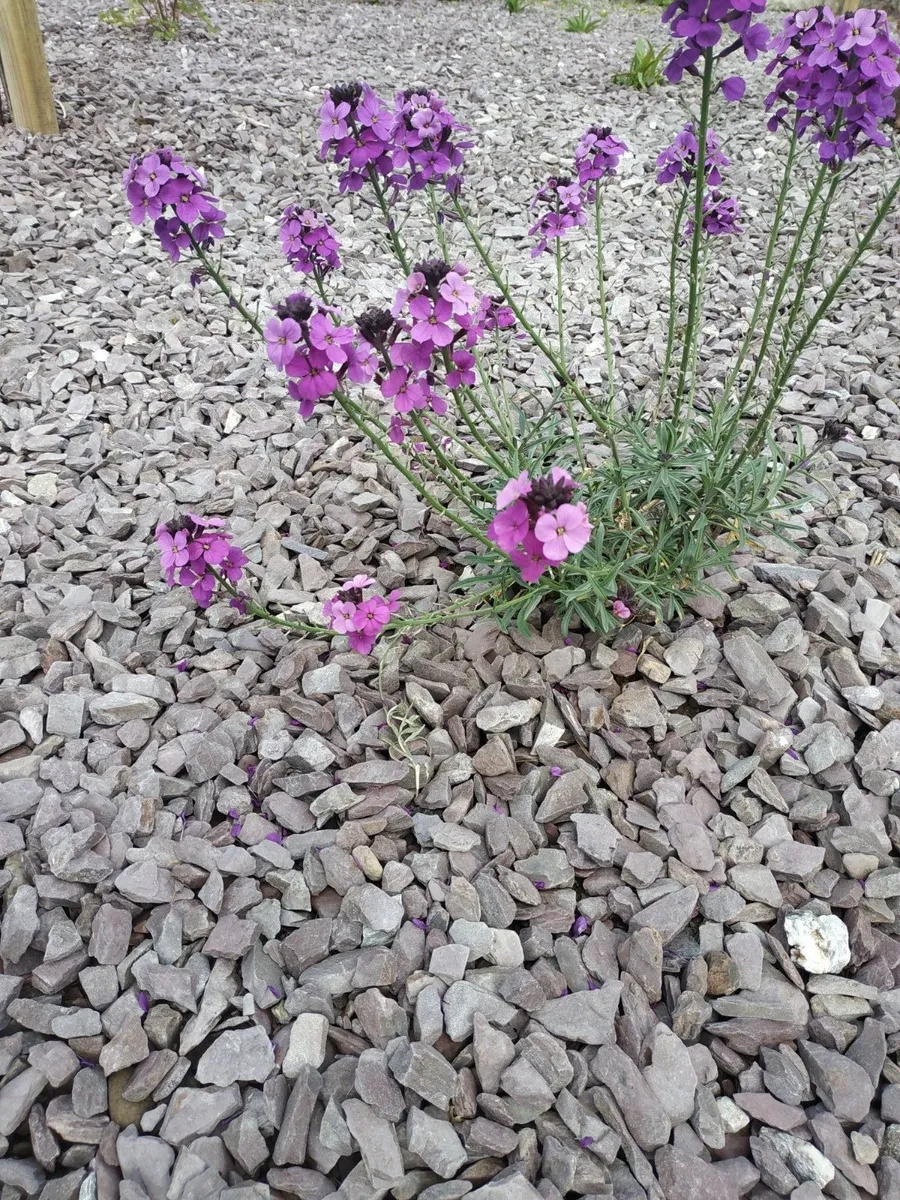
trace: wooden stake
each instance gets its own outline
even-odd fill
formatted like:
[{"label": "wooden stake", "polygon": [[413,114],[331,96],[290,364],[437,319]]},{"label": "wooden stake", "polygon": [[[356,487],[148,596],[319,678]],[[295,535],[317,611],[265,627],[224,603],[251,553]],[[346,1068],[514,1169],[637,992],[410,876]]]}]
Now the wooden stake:
[{"label": "wooden stake", "polygon": [[33,133],[55,134],[59,132],[37,9],[36,0],[0,0],[0,61],[13,120],[18,127]]}]

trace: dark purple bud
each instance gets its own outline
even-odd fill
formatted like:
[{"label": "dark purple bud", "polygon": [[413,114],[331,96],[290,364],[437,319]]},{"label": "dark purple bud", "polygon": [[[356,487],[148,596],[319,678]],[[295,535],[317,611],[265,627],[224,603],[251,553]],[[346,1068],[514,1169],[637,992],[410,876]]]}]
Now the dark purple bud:
[{"label": "dark purple bud", "polygon": [[188,659],[184,659],[177,663],[175,668],[180,672],[186,672],[188,669]]},{"label": "dark purple bud", "polygon": [[595,1139],[589,1136],[585,1136],[580,1138],[578,1142],[579,1146],[584,1149],[588,1148],[593,1144]]},{"label": "dark purple bud", "polygon": [[412,918],[411,923],[415,926],[423,931],[427,929],[426,921],[421,918]]},{"label": "dark purple bud", "polygon": [[143,991],[137,991],[137,1002],[139,1007],[144,1014],[148,1013],[150,1008],[150,1000],[148,994]]},{"label": "dark purple bud", "polygon": [[697,686],[697,690],[700,692],[705,692],[708,688],[708,684],[703,681],[698,681]]},{"label": "dark purple bud", "polygon": [[291,718],[288,723],[293,727],[301,727],[301,723],[299,720]]},{"label": "dark purple bud", "polygon": [[270,984],[267,988],[267,992],[270,992],[276,999],[280,999],[282,995],[281,991],[275,986]]},{"label": "dark purple bud", "polygon": [[256,765],[251,764],[246,768],[246,772],[249,778],[252,779],[257,769]]},{"label": "dark purple bud", "polygon": [[794,749],[789,749],[787,752],[787,756],[795,760],[799,760],[799,754]]},{"label": "dark purple bud", "polygon": [[544,881],[534,881],[534,886],[539,890],[543,890],[547,887]]},{"label": "dark purple bud", "polygon": [[582,915],[578,915],[575,919],[571,928],[571,937],[578,937],[584,935],[587,931],[589,927],[589,923],[586,917]]},{"label": "dark purple bud", "polygon": [[242,831],[243,825],[240,823],[234,823],[231,828],[231,836],[235,838],[239,837]]}]

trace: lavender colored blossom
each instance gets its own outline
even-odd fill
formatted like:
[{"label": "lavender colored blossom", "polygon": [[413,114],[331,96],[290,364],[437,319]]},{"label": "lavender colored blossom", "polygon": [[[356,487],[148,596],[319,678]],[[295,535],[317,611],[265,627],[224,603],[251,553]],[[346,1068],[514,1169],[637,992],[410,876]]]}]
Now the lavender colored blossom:
[{"label": "lavender colored blossom", "polygon": [[543,212],[528,230],[529,236],[535,236],[539,239],[531,252],[533,258],[550,249],[549,244],[553,239],[565,237],[571,230],[584,224],[586,219],[583,209],[583,198],[580,184],[565,176],[557,176],[549,179],[537,192],[532,202],[531,208],[546,206],[547,211]]},{"label": "lavender colored blossom", "polygon": [[827,7],[801,10],[785,18],[783,29],[771,42],[777,56],[766,67],[767,74],[777,74],[774,89],[766,99],[766,110],[773,110],[768,127],[774,131],[794,114],[798,135],[809,131],[822,161],[836,164],[850,160],[869,145],[888,147],[892,142],[879,126],[895,118],[895,94],[900,85],[900,47],[891,36],[884,12],[862,9],[840,16]]},{"label": "lavender colored blossom", "polygon": [[131,220],[137,226],[150,218],[162,246],[173,262],[178,262],[182,253],[190,251],[194,243],[207,250],[215,240],[224,238],[224,223],[226,215],[218,206],[218,201],[207,193],[205,180],[196,168],[188,164],[170,147],[162,147],[140,159],[132,156],[122,178],[122,184],[131,207]]},{"label": "lavender colored blossom", "polygon": [[225,529],[221,518],[202,518],[193,514],[187,515],[167,524],[160,524],[155,531],[161,554],[161,567],[168,586],[180,585],[189,588],[200,607],[205,608],[210,605],[219,575],[236,585],[248,560],[241,550],[230,543],[231,534]]},{"label": "lavender colored blossom", "polygon": [[418,191],[431,184],[442,184],[450,194],[459,192],[462,183],[463,151],[472,147],[471,141],[457,139],[458,135],[467,131],[468,127],[458,124],[442,99],[423,84],[400,92],[396,96],[392,129],[391,157],[395,171],[403,173],[405,187],[410,191]]},{"label": "lavender colored blossom", "polygon": [[377,638],[400,606],[399,594],[393,591],[386,597],[374,595],[364,598],[364,592],[375,585],[375,581],[364,575],[357,575],[343,585],[323,606],[323,614],[330,628],[336,632],[347,635],[351,648],[362,654],[370,654]]},{"label": "lavender colored blossom", "polygon": [[610,127],[594,125],[587,129],[578,143],[575,153],[575,166],[584,197],[591,203],[595,199],[596,191],[595,182],[615,175],[621,158],[627,152],[628,146],[613,134]]},{"label": "lavender colored blossom", "polygon": [[359,81],[330,87],[319,110],[319,134],[322,158],[346,165],[339,182],[339,192],[358,192],[373,176],[390,179],[393,171],[391,130],[394,116],[385,102],[367,85]]},{"label": "lavender colored blossom", "polygon": [[[680,179],[687,187],[691,184],[695,175],[699,146],[693,124],[688,122],[669,146],[658,155],[656,162],[658,168],[657,183],[665,185]],[[719,139],[712,129],[708,127],[706,135],[706,163],[705,180],[712,187],[720,186],[722,179],[719,168],[728,166],[730,161],[721,150]]]},{"label": "lavender colored blossom", "polygon": [[271,361],[288,375],[288,394],[298,402],[298,412],[305,420],[311,416],[317,402],[335,393],[346,378],[355,383],[369,383],[374,375],[376,359],[371,347],[357,336],[352,327],[340,325],[338,311],[315,301],[304,292],[290,294],[275,310],[275,315],[267,322],[264,332],[267,352]]},{"label": "lavender colored blossom", "polygon": [[[715,58],[721,59],[742,48],[747,61],[754,61],[768,45],[770,36],[767,26],[753,19],[766,10],[766,0],[673,0],[663,12],[662,21],[670,27],[671,34],[683,44],[676,49],[663,72],[671,83],[679,83],[685,71],[696,76],[700,73],[696,63],[710,50],[717,48]],[[729,99],[739,98],[733,94]]]},{"label": "lavender colored blossom", "polygon": [[496,497],[497,514],[487,527],[487,535],[511,560],[519,569],[524,582],[534,582],[548,569],[557,566],[572,554],[580,552],[588,543],[593,529],[584,503],[573,503],[574,493],[577,486],[569,474],[559,467],[554,467],[546,477],[530,479],[526,471],[506,483]]},{"label": "lavender colored blossom", "polygon": [[[744,229],[739,223],[740,211],[736,198],[723,196],[720,192],[713,190],[704,195],[703,204],[702,229],[708,236],[725,236],[741,234]],[[688,218],[685,231],[686,236],[690,237],[693,231],[693,221]]]},{"label": "lavender colored blossom", "polygon": [[339,254],[340,244],[326,220],[313,209],[304,209],[293,203],[285,208],[280,233],[283,252],[295,271],[323,277],[329,272],[340,268],[341,262]]}]

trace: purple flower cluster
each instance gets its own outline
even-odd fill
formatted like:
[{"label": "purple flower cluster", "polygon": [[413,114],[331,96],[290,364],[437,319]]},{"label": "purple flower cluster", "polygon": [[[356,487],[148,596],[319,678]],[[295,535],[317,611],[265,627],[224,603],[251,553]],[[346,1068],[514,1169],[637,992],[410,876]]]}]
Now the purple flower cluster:
[{"label": "purple flower cluster", "polygon": [[192,513],[167,524],[160,524],[156,530],[156,537],[161,553],[161,567],[168,586],[173,588],[176,584],[189,588],[200,607],[206,608],[210,605],[217,581],[216,574],[223,576],[234,585],[239,583],[243,568],[248,560],[239,548],[230,544],[230,535],[220,518],[202,518]]},{"label": "purple flower cluster", "polygon": [[[688,122],[670,145],[658,155],[656,162],[658,168],[657,183],[665,185],[680,179],[686,186],[690,186],[695,176],[699,146],[693,124]],[[712,187],[720,186],[722,179],[719,168],[728,166],[730,161],[721,150],[719,140],[713,129],[707,129],[706,140],[706,160],[705,181]]]},{"label": "purple flower cluster", "polygon": [[534,582],[548,569],[558,565],[587,546],[592,529],[584,503],[573,503],[573,493],[578,486],[564,469],[555,466],[547,476],[531,480],[526,470],[507,482],[496,497],[497,515],[488,526],[487,535],[519,568],[524,582]]},{"label": "purple flower cluster", "polygon": [[403,443],[409,429],[409,414],[428,410],[442,416],[447,410],[447,401],[439,387],[455,389],[476,384],[474,348],[491,321],[493,327],[507,327],[509,310],[499,309],[494,301],[479,300],[473,287],[466,282],[466,268],[460,263],[452,267],[439,258],[419,262],[396,294],[391,311],[371,309],[358,320],[359,333],[379,361],[375,374],[383,396],[393,407],[389,436],[395,444]]},{"label": "purple flower cluster", "polygon": [[339,163],[347,162],[347,166],[340,178],[339,192],[358,192],[370,177],[369,172],[373,170],[383,177],[389,177],[392,171],[391,138],[393,115],[383,100],[368,85],[355,82],[332,87],[326,94],[319,112],[319,137],[321,144],[321,157]]},{"label": "purple flower cluster", "polygon": [[571,230],[584,224],[586,219],[583,209],[583,198],[580,184],[565,176],[550,177],[537,192],[531,204],[532,209],[546,205],[546,209],[528,230],[529,236],[535,236],[539,239],[531,252],[533,258],[549,250],[549,241],[565,237]]},{"label": "purple flower cluster", "polygon": [[[716,56],[720,58],[742,47],[747,61],[754,61],[769,44],[770,35],[767,27],[761,23],[754,23],[754,17],[765,10],[767,0],[672,0],[663,13],[662,22],[669,25],[672,35],[685,43],[672,56],[663,73],[670,82],[679,83],[685,71],[695,75],[699,73],[695,63],[709,50],[719,45],[724,37],[726,43]],[[737,99],[744,91],[733,84],[730,93],[725,90],[726,99]]]},{"label": "purple flower cluster", "polygon": [[122,177],[122,184],[131,207],[131,221],[138,226],[148,218],[154,222],[154,229],[164,250],[174,262],[178,262],[182,253],[191,250],[192,241],[206,248],[216,239],[224,239],[224,223],[226,215],[218,206],[218,201],[205,191],[206,183],[199,171],[188,164],[170,148],[164,147],[139,159],[133,155]]},{"label": "purple flower cluster", "polygon": [[798,11],[785,18],[783,31],[773,39],[772,46],[778,53],[767,68],[767,74],[778,73],[775,87],[766,100],[766,109],[777,107],[768,124],[772,131],[785,122],[789,112],[796,109],[798,134],[812,126],[821,162],[848,161],[869,144],[887,147],[891,142],[878,127],[880,122],[892,119],[895,113],[895,93],[900,85],[900,47],[891,37],[884,12],[862,9],[838,17],[827,7]]},{"label": "purple flower cluster", "polygon": [[405,174],[405,187],[410,191],[420,190],[429,184],[443,184],[451,194],[459,190],[462,183],[463,150],[471,148],[472,142],[455,140],[457,134],[468,128],[457,124],[441,98],[423,85],[397,93],[392,131],[394,169]]},{"label": "purple flower cluster", "polygon": [[300,205],[292,204],[285,208],[280,234],[283,252],[295,271],[323,277],[329,272],[340,268],[341,262],[339,255],[340,245],[333,231],[324,218],[312,209],[302,209]]},{"label": "purple flower cluster", "polygon": [[338,633],[347,635],[351,648],[362,654],[370,654],[377,638],[399,607],[398,593],[392,591],[386,598],[379,595],[372,595],[366,600],[363,595],[365,590],[375,585],[375,581],[365,575],[357,575],[341,587],[335,595],[324,603],[323,612],[329,627]]},{"label": "purple flower cluster", "polygon": [[627,145],[613,134],[610,128],[595,125],[586,130],[576,147],[575,162],[579,183],[585,197],[589,202],[593,202],[596,193],[595,182],[616,174],[619,162],[628,149]]},{"label": "purple flower cluster", "polygon": [[457,138],[467,128],[458,124],[442,100],[425,86],[418,86],[398,93],[393,110],[368,85],[358,82],[332,87],[326,94],[321,107],[319,133],[322,159],[348,164],[340,178],[340,191],[359,191],[374,171],[395,190],[417,191],[429,184],[443,184],[450,193],[460,190],[462,180],[463,152],[473,143]]},{"label": "purple flower cluster", "polygon": [[[741,234],[744,228],[738,223],[741,215],[738,202],[735,198],[723,196],[719,191],[713,189],[705,194],[703,201],[702,230],[709,236],[724,236]],[[693,220],[689,218],[686,224],[685,234],[689,238],[693,232]]]},{"label": "purple flower cluster", "polygon": [[370,346],[358,340],[352,327],[341,325],[337,319],[337,310],[314,301],[306,293],[298,292],[288,296],[268,322],[264,331],[267,352],[271,361],[289,376],[288,392],[299,404],[299,413],[305,420],[311,416],[317,402],[336,392],[345,377],[355,383],[367,383],[373,378],[376,362]]}]

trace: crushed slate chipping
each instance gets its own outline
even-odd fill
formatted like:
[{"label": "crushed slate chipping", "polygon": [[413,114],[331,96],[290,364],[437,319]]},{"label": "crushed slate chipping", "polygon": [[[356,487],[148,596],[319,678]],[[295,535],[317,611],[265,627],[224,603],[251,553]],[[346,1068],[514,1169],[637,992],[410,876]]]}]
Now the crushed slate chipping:
[{"label": "crushed slate chipping", "polygon": [[[443,604],[460,569],[460,540],[326,408],[304,425],[259,349],[204,285],[196,292],[128,222],[118,183],[126,157],[171,142],[206,170],[229,215],[227,257],[250,302],[268,305],[296,284],[278,257],[277,216],[294,199],[331,211],[350,267],[340,287],[351,311],[389,298],[398,281],[358,200],[334,199],[334,176],[316,160],[315,110],[324,85],[361,74],[385,92],[425,79],[473,129],[468,192],[530,304],[547,304],[548,271],[526,253],[527,201],[543,176],[562,166],[589,121],[608,122],[632,147],[609,197],[607,268],[624,405],[657,377],[663,339],[668,200],[653,183],[653,158],[685,118],[677,88],[638,94],[610,85],[639,34],[661,40],[656,9],[613,7],[593,36],[563,34],[560,9],[540,3],[513,17],[491,0],[210,4],[222,32],[165,46],[99,24],[99,1],[40,5],[63,133],[53,140],[0,131],[0,1199],[399,1200],[735,1200],[900,1199],[900,441],[896,218],[785,397],[778,438],[801,436],[814,458],[810,493],[791,544],[763,540],[672,626],[629,625],[608,641],[537,618],[527,636],[470,619],[421,631],[376,659],[246,622],[224,603],[203,612],[161,583],[151,531],[184,507],[227,518],[262,597],[313,620],[338,583],[365,569],[421,612]],[[714,112],[749,233],[718,249],[700,373],[714,382],[741,333],[780,143],[761,131],[762,73],[750,68],[748,101]],[[603,382],[602,341],[588,257],[571,253],[567,304],[587,383]],[[872,203],[882,175],[863,163],[842,212]],[[534,383],[538,369],[520,352],[510,369]],[[828,443],[825,423],[847,424],[853,440]],[[825,237],[829,256],[847,244],[839,227]]]}]

